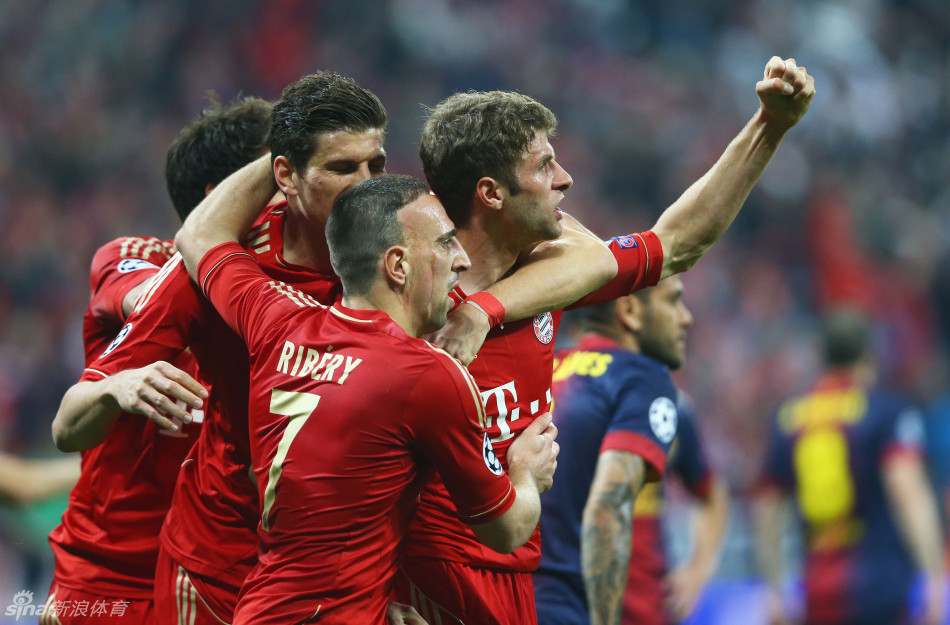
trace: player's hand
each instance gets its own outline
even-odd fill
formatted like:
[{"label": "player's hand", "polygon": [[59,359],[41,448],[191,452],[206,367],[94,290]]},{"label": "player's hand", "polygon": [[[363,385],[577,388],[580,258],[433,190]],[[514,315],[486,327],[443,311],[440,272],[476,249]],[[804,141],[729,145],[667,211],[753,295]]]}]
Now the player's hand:
[{"label": "player's hand", "polygon": [[690,563],[671,572],[667,575],[666,582],[667,589],[666,608],[668,613],[672,618],[674,622],[680,622],[686,620],[693,612],[705,586],[708,577],[699,565]]},{"label": "player's hand", "polygon": [[189,374],[164,361],[159,361],[141,368],[123,371],[110,377],[111,393],[123,411],[146,416],[160,427],[167,430],[178,431],[182,425],[192,421],[190,410],[194,408],[201,408],[208,395],[207,390]]},{"label": "player's hand", "polygon": [[390,601],[387,608],[387,619],[389,625],[428,625],[427,621],[424,620],[414,607],[392,601]]},{"label": "player's hand", "polygon": [[553,477],[556,470],[559,445],[556,441],[557,429],[552,422],[551,413],[543,413],[534,420],[512,443],[508,450],[507,455],[510,471],[517,468],[528,470],[534,479],[537,486],[538,492],[546,492],[553,484]]},{"label": "player's hand", "polygon": [[448,320],[444,327],[426,338],[432,343],[444,350],[467,366],[474,360],[488,333],[491,328],[487,315],[471,305],[462,304],[458,306],[448,314]]},{"label": "player's hand", "polygon": [[765,67],[763,80],[756,84],[756,91],[761,103],[761,113],[764,119],[781,127],[789,128],[795,125],[805,114],[809,108],[815,93],[814,78],[807,73],[804,67],[799,67],[794,59],[784,60],[777,56],[773,56]]}]

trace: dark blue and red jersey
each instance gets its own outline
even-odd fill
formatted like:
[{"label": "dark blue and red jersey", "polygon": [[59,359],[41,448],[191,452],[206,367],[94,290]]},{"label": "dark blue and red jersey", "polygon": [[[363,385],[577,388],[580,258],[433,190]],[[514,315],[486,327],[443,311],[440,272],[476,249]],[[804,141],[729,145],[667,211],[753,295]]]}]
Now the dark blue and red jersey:
[{"label": "dark blue and red jersey", "polygon": [[899,615],[905,612],[915,571],[891,514],[882,479],[882,468],[895,453],[920,453],[924,426],[920,414],[898,395],[863,388],[846,374],[832,374],[822,378],[811,393],[784,403],[775,415],[772,438],[762,482],[794,495],[802,525],[806,553],[804,575],[806,620],[809,624],[898,622]]},{"label": "dark blue and red jersey", "polygon": [[581,567],[580,545],[582,514],[589,494],[600,452],[608,450],[621,450],[637,454],[646,461],[648,481],[658,481],[666,469],[666,455],[677,431],[676,391],[668,367],[653,359],[624,349],[608,339],[593,334],[583,337],[577,347],[557,354],[553,379],[554,421],[559,430],[558,475],[552,488],[542,495],[542,560],[534,576],[536,604],[539,624],[568,623],[587,623],[588,612]]},{"label": "dark blue and red jersey", "polygon": [[[664,498],[664,482],[645,484],[638,495],[633,508],[633,541],[628,576],[627,592],[624,597],[622,625],[666,625],[671,622],[663,610],[666,593],[664,580],[669,569],[661,526]],[[696,429],[693,401],[681,391],[677,406],[678,420],[676,436],[668,454],[667,479],[673,474],[694,497],[704,500],[709,496],[712,475]]]}]

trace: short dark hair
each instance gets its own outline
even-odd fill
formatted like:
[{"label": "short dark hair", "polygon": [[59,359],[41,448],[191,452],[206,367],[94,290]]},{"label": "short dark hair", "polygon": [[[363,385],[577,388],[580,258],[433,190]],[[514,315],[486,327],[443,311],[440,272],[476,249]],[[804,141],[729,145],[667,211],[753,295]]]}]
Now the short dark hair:
[{"label": "short dark hair", "polygon": [[336,200],[326,225],[326,236],[332,267],[341,280],[346,295],[366,295],[377,278],[379,260],[383,252],[393,246],[404,243],[402,226],[397,214],[399,210],[429,192],[428,185],[412,176],[391,174],[364,181],[344,191]]},{"label": "short dark hair", "polygon": [[866,354],[869,347],[870,337],[870,325],[866,316],[855,310],[842,309],[829,313],[822,318],[821,333],[824,363],[830,368],[847,367],[857,364]]},{"label": "short dark hair", "polygon": [[307,75],[285,88],[280,98],[274,105],[272,116],[271,152],[273,158],[284,155],[296,170],[303,171],[317,147],[316,134],[344,130],[358,132],[374,129],[385,129],[387,122],[387,114],[380,100],[370,91],[359,86],[351,79],[335,73],[321,71],[314,74]]},{"label": "short dark hair", "polygon": [[268,150],[272,103],[256,97],[239,97],[226,106],[216,94],[210,93],[210,105],[193,121],[182,129],[172,143],[166,155],[165,174],[167,190],[177,213],[183,221],[204,198],[208,184],[216,185],[232,173],[264,154]]},{"label": "short dark hair", "polygon": [[420,154],[426,178],[443,205],[450,219],[459,227],[467,225],[476,184],[481,177],[488,176],[498,180],[516,194],[520,191],[516,172],[534,135],[539,131],[553,136],[557,126],[556,117],[548,108],[531,98],[520,93],[495,91],[489,92],[470,91],[456,94],[444,100],[431,109],[423,129]]}]

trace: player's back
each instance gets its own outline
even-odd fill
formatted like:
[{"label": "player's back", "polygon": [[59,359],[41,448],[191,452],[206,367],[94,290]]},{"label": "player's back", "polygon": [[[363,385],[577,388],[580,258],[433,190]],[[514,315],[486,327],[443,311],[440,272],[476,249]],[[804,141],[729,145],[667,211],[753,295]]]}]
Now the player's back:
[{"label": "player's back", "polygon": [[[419,489],[431,473],[426,454],[439,451],[421,449],[415,429],[420,410],[438,414],[437,398],[455,392],[461,365],[423,341],[408,337],[388,316],[377,312],[314,308],[310,302],[296,314],[278,316],[267,330],[262,349],[251,347],[252,365],[250,415],[253,464],[261,495],[261,559],[245,584],[234,622],[298,622],[319,613],[322,623],[383,622],[389,586],[402,538],[415,509]],[[290,289],[288,297],[307,302],[304,296]]]},{"label": "player's back", "polygon": [[914,571],[892,516],[884,488],[882,472],[889,453],[905,451],[903,436],[919,437],[919,432],[907,431],[916,427],[907,403],[898,396],[864,388],[843,378],[825,378],[813,392],[787,402],[777,411],[773,443],[767,463],[767,477],[794,493],[807,549],[805,567],[806,604],[810,618],[816,622],[831,622],[876,617],[905,602]]}]

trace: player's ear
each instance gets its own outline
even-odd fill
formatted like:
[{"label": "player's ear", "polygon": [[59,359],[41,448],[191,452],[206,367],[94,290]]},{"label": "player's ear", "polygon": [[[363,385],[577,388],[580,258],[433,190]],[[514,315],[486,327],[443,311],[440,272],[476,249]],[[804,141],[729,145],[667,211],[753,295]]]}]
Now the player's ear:
[{"label": "player's ear", "polygon": [[386,279],[389,284],[397,287],[404,288],[408,285],[410,268],[408,260],[408,249],[403,246],[394,246],[385,251],[383,258],[383,272]]},{"label": "player's ear", "polygon": [[508,192],[506,188],[496,180],[490,177],[482,177],[476,184],[475,197],[476,201],[481,205],[493,210],[500,210],[502,207],[504,196]]},{"label": "player's ear", "polygon": [[280,155],[274,159],[273,167],[275,179],[281,191],[287,196],[294,196],[298,195],[297,185],[298,181],[295,169],[286,156]]},{"label": "player's ear", "polygon": [[205,196],[209,195],[216,185],[213,183],[208,183],[205,188]]},{"label": "player's ear", "polygon": [[634,295],[629,295],[618,298],[615,302],[615,310],[617,318],[623,328],[634,333],[639,333],[643,327],[643,318],[644,304],[638,296]]}]

